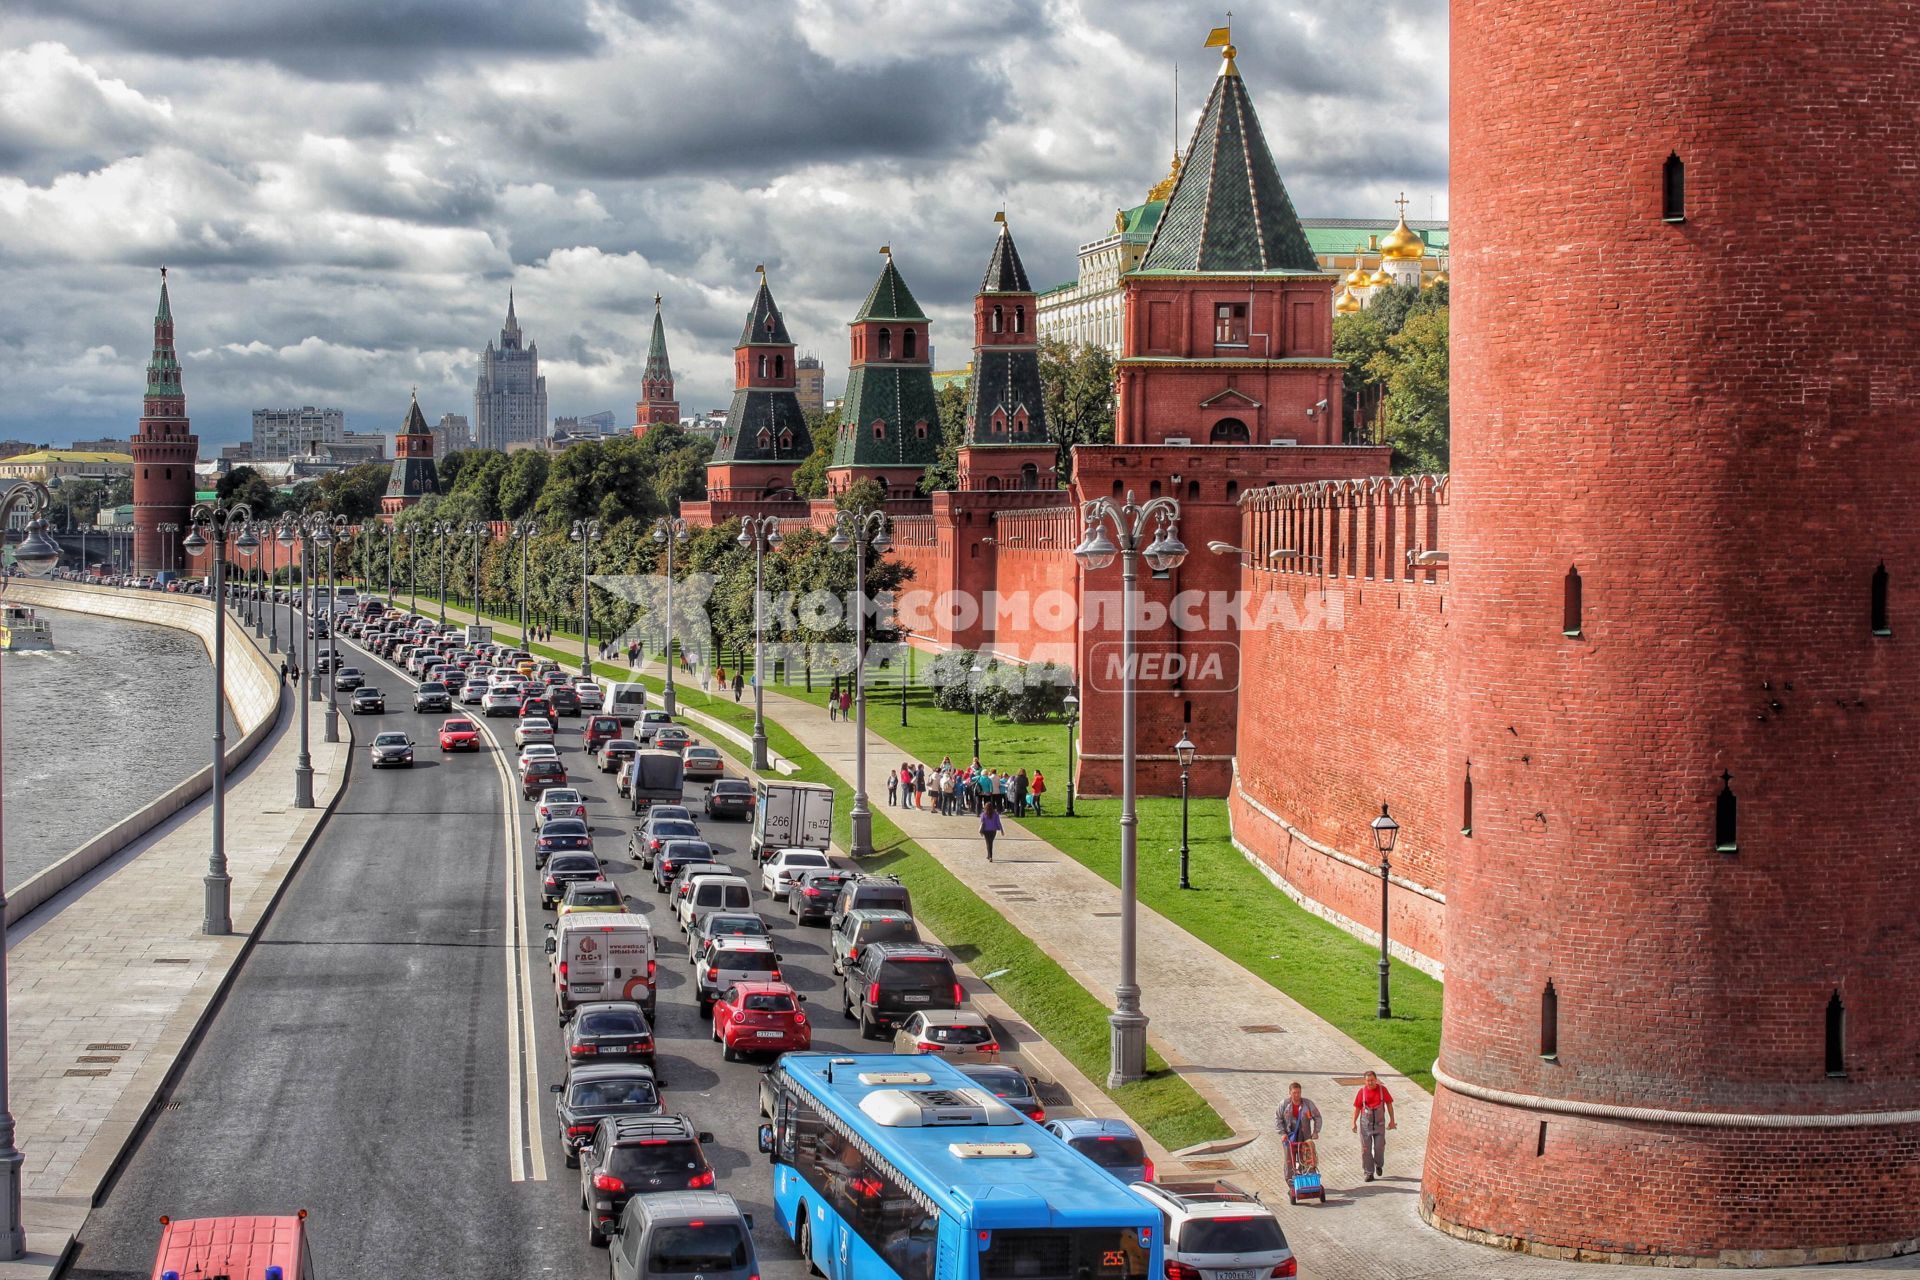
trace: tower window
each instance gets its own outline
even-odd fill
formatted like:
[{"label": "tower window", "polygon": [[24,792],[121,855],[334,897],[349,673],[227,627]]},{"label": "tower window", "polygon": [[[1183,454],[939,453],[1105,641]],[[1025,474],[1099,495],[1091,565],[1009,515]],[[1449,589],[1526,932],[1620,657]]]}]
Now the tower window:
[{"label": "tower window", "polygon": [[1461,835],[1471,837],[1473,824],[1473,784],[1471,776],[1471,768],[1469,763],[1463,776],[1462,797],[1462,820]]},{"label": "tower window", "polygon": [[773,377],[782,379],[785,375],[784,355],[776,354],[773,358]]},{"label": "tower window", "polygon": [[1000,334],[1003,330],[1003,307],[997,304],[993,308],[991,313],[990,328],[991,333]]},{"label": "tower window", "polygon": [[1845,1008],[1836,988],[1831,996],[1825,1013],[1825,1072],[1830,1077],[1838,1078],[1846,1076],[1845,1053]]},{"label": "tower window", "polygon": [[1550,978],[1543,991],[1541,1000],[1540,1054],[1543,1059],[1557,1061],[1557,993]]},{"label": "tower window", "polygon": [[1237,303],[1220,303],[1216,305],[1216,344],[1231,345],[1245,345],[1247,341],[1247,304]]},{"label": "tower window", "polygon": [[1663,219],[1670,223],[1685,222],[1685,186],[1684,163],[1675,153],[1671,153],[1664,163],[1663,176]]},{"label": "tower window", "polygon": [[1033,463],[1024,463],[1021,469],[1021,488],[1031,490],[1039,488],[1039,478],[1037,465]]},{"label": "tower window", "polygon": [[903,331],[902,342],[902,358],[909,360],[916,358],[916,331],[910,328]]},{"label": "tower window", "polygon": [[924,440],[928,438],[928,425],[926,421],[922,420],[915,422],[915,428],[916,438],[920,440]]},{"label": "tower window", "polygon": [[876,420],[872,425],[873,439],[882,441],[885,437],[885,425],[883,420]]},{"label": "tower window", "polygon": [[1024,334],[1026,331],[1024,305],[1016,305],[1014,313],[1014,320],[1013,331],[1017,334]]},{"label": "tower window", "polygon": [[760,449],[765,450],[771,443],[769,432],[763,428],[759,432],[757,436],[757,442]]},{"label": "tower window", "polygon": [[784,450],[790,450],[794,441],[790,430],[783,430],[780,436],[780,447]]},{"label": "tower window", "polygon": [[1209,444],[1245,444],[1250,442],[1250,433],[1246,424],[1238,418],[1225,418],[1214,424],[1210,432]]},{"label": "tower window", "polygon": [[1871,629],[1874,636],[1891,636],[1888,608],[1888,593],[1889,575],[1885,565],[1881,563],[1873,573],[1871,588]]},{"label": "tower window", "polygon": [[1730,772],[1723,771],[1723,786],[1717,798],[1715,820],[1715,849],[1721,853],[1734,853],[1738,852],[1737,837],[1737,800],[1730,786]]},{"label": "tower window", "polygon": [[994,435],[1004,435],[1006,430],[1006,418],[1003,410],[996,409],[991,418],[991,430]]},{"label": "tower window", "polygon": [[769,359],[764,353],[759,357],[758,364],[758,375],[763,378],[767,377],[769,373]]},{"label": "tower window", "polygon": [[1582,637],[1583,616],[1582,581],[1576,567],[1569,567],[1564,584],[1563,623],[1563,635],[1570,638]]},{"label": "tower window", "polygon": [[880,328],[878,336],[878,343],[879,359],[889,361],[892,357],[892,337],[891,330],[887,328]]}]

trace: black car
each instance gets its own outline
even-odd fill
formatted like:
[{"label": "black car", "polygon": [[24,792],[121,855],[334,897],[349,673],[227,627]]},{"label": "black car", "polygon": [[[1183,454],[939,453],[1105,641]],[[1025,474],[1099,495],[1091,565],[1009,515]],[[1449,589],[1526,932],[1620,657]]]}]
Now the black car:
[{"label": "black car", "polygon": [[540,792],[550,788],[567,786],[566,770],[559,760],[540,758],[530,762],[522,774],[521,779],[524,800],[533,800]]},{"label": "black car", "polygon": [[556,1095],[556,1113],[559,1135],[567,1167],[578,1167],[578,1150],[590,1140],[602,1118],[657,1115],[663,1110],[653,1069],[637,1062],[584,1064],[571,1067],[565,1083],[549,1086]]},{"label": "black car", "polygon": [[591,853],[557,853],[545,860],[545,874],[541,891],[543,909],[554,909],[569,883],[604,879],[604,873],[598,858]]},{"label": "black car", "polygon": [[704,810],[709,817],[734,816],[744,819],[751,819],[754,806],[754,790],[750,783],[742,779],[719,779],[707,789],[704,801]]},{"label": "black car", "polygon": [[543,865],[551,855],[561,852],[593,852],[593,843],[590,828],[585,821],[575,818],[555,818],[540,828],[536,836],[536,866]]},{"label": "black car", "polygon": [[859,873],[847,869],[828,868],[803,871],[790,885],[787,895],[787,911],[802,923],[812,920],[826,920],[830,915],[842,884],[855,878]]},{"label": "black car", "polygon": [[343,666],[335,676],[334,685],[335,690],[341,692],[351,692],[357,690],[365,683],[364,675],[357,667]]},{"label": "black car", "polygon": [[321,648],[316,656],[313,668],[316,674],[327,674],[332,670],[335,663],[334,655],[327,649]]},{"label": "black car", "polygon": [[601,1121],[580,1154],[582,1204],[589,1208],[589,1234],[596,1245],[611,1233],[631,1196],[714,1188],[714,1173],[701,1144],[714,1141],[712,1133],[696,1131],[687,1117],[676,1115],[645,1118],[618,1117]]},{"label": "black car", "polygon": [[970,1077],[995,1096],[1036,1122],[1043,1122],[1046,1118],[1045,1109],[1038,1096],[1036,1087],[1027,1075],[1015,1067],[996,1064],[956,1064],[959,1070]]},{"label": "black car", "polygon": [[676,840],[671,842],[655,856],[652,868],[656,891],[664,893],[680,872],[693,863],[717,863],[719,860],[710,846],[701,840]]},{"label": "black car", "polygon": [[655,1043],[652,1030],[640,1006],[632,1001],[606,1001],[579,1005],[564,1031],[564,1047],[570,1062],[636,1060],[654,1065]]},{"label": "black car", "polygon": [[550,686],[547,691],[547,699],[555,715],[576,718],[581,715],[581,706],[577,693],[571,685],[556,684]]},{"label": "black car", "polygon": [[650,818],[636,833],[640,838],[639,850],[642,867],[650,867],[659,855],[664,845],[671,841],[696,841],[700,839],[700,832],[696,824],[685,819],[665,818]]},{"label": "black car", "polygon": [[385,695],[377,688],[363,685],[355,690],[349,704],[351,714],[385,713]]},{"label": "black car", "polygon": [[451,696],[445,684],[438,681],[428,681],[418,685],[414,694],[413,707],[416,712],[451,711]]},{"label": "black car", "polygon": [[863,1039],[877,1038],[918,1010],[957,1010],[963,1002],[963,992],[946,949],[925,943],[873,942],[865,948],[857,962],[846,969],[842,997],[846,1016],[859,1022]]}]

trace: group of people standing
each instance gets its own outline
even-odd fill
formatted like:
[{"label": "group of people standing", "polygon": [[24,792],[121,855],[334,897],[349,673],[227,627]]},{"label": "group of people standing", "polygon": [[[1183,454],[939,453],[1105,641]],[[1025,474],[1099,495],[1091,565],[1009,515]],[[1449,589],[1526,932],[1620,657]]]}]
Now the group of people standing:
[{"label": "group of people standing", "polygon": [[949,755],[934,767],[904,761],[887,775],[888,804],[909,808],[927,808],[946,816],[977,816],[988,862],[993,860],[994,839],[1003,828],[1003,813],[1016,817],[1042,813],[1047,784],[1043,772],[1036,768],[1031,774],[1024,768],[1005,772],[983,766],[977,758],[969,765],[956,765]]}]

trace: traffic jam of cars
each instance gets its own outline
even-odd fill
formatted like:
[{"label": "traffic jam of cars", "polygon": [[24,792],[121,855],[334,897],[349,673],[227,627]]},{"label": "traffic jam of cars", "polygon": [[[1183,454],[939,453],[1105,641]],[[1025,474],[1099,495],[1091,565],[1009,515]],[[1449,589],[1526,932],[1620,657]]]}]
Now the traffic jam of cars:
[{"label": "traffic jam of cars", "polygon": [[[832,853],[835,791],[819,784],[745,776],[726,751],[653,704],[643,686],[568,676],[556,662],[492,639],[490,628],[452,626],[366,600],[330,619],[343,647],[334,681],[355,714],[381,717],[365,741],[374,767],[413,766],[416,751],[494,757],[510,780],[515,827],[526,834],[528,927],[560,1037],[557,1055],[537,1064],[551,1109],[543,1126],[547,1157],[579,1177],[580,1233],[591,1246],[653,1238],[666,1222],[738,1221],[748,1248],[792,1251],[774,1223],[755,1230],[739,1201],[766,1202],[768,1170],[757,1158],[713,1160],[716,1150],[754,1152],[757,1137],[738,1112],[703,1118],[678,1102],[670,1075],[716,1051],[718,1083],[701,1086],[700,1098],[726,1095],[767,1116],[766,1074],[783,1053],[932,1055],[964,1072],[981,1094],[1025,1116],[1023,1142],[1057,1142],[1084,1157],[1088,1177],[1130,1183],[1168,1222],[1166,1275],[1173,1280],[1267,1279],[1296,1274],[1278,1219],[1226,1183],[1158,1183],[1142,1137],[1122,1117],[1082,1114],[1061,1089],[1043,1081],[997,1021],[974,1005],[953,954],[921,933],[909,888],[895,877],[859,870]],[[1237,1230],[1232,1259],[1180,1250],[1182,1231],[1220,1241]]]}]

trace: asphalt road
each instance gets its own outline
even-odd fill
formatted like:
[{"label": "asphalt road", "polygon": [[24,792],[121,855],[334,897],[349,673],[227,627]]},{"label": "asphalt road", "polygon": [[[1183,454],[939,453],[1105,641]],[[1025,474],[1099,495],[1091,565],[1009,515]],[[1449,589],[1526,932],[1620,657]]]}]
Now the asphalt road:
[{"label": "asphalt road", "polygon": [[[471,1278],[600,1275],[606,1254],[588,1245],[577,1172],[563,1166],[548,1086],[565,1078],[557,1018],[542,945],[545,922],[532,861],[528,808],[499,766],[513,767],[512,720],[476,718],[497,740],[478,756],[441,756],[434,741],[442,715],[412,713],[410,677],[342,641],[343,658],[388,694],[388,714],[352,718],[357,753],[343,799],[301,866],[169,1099],[86,1224],[72,1278],[149,1277],[160,1218],[309,1210],[316,1265],[323,1276],[460,1274]],[[806,1271],[773,1222],[767,1162],[756,1151],[758,1065],[724,1062],[694,1001],[683,939],[643,870],[623,858],[632,815],[580,747],[581,720],[563,720],[559,739],[572,784],[583,788],[606,872],[654,924],[659,956],[658,1065],[668,1106],[716,1135],[708,1153],[718,1180],[753,1216],[764,1277],[798,1280]],[[824,925],[796,926],[781,905],[761,901],[790,983],[809,997],[815,1050],[872,1051],[838,1012]],[[405,728],[418,744],[414,769],[369,769],[364,745],[385,728]],[[735,868],[749,869],[746,823],[701,819],[704,835]],[[315,704],[312,733],[319,738],[324,711]]]}]

